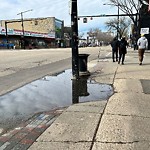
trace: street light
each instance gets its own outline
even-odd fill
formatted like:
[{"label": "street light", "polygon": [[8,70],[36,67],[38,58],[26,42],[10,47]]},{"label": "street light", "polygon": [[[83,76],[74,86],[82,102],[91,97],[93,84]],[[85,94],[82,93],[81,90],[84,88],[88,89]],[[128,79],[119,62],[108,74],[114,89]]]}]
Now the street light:
[{"label": "street light", "polygon": [[31,9],[23,12],[21,12],[16,15],[21,15],[21,19],[22,25],[21,24],[22,28],[22,31],[23,35],[22,36],[23,42],[21,46],[25,49],[25,45],[24,36],[24,27],[23,20],[24,22],[23,17],[23,13],[29,12],[30,11],[34,11]]},{"label": "street light", "polygon": [[117,37],[119,40],[119,4],[117,5],[118,9],[118,19],[117,22],[118,20],[117,25]]},{"label": "street light", "polygon": [[109,4],[105,3],[102,5],[112,5],[110,6],[114,5],[112,6],[117,6],[118,10],[117,19],[117,39],[119,39],[119,19],[120,21],[119,17],[120,13],[119,12],[119,4],[117,5]]}]

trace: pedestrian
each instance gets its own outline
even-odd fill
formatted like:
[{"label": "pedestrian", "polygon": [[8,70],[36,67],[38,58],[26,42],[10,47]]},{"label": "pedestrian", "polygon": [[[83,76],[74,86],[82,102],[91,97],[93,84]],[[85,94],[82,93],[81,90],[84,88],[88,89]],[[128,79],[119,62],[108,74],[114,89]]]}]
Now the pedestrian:
[{"label": "pedestrian", "polygon": [[125,38],[125,36],[123,36],[119,44],[119,59],[118,63],[119,65],[121,60],[122,64],[123,66],[124,64],[125,56],[127,52],[127,48],[128,44]]},{"label": "pedestrian", "polygon": [[138,47],[139,61],[139,65],[142,65],[142,62],[144,57],[144,53],[145,51],[148,47],[148,41],[144,35],[145,34],[141,34],[141,36],[138,40],[137,43]]},{"label": "pedestrian", "polygon": [[115,61],[115,57],[117,62],[118,60],[118,54],[119,42],[117,38],[115,37],[111,43],[110,42],[112,49],[112,57],[114,63]]}]

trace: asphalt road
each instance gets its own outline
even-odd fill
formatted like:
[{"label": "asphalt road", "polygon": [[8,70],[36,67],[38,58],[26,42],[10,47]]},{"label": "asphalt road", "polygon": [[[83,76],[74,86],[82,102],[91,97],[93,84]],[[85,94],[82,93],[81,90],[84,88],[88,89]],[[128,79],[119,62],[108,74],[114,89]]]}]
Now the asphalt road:
[{"label": "asphalt road", "polygon": [[[6,93],[24,85],[26,85],[25,84],[49,74],[49,75],[60,72],[68,68],[71,68],[71,51],[70,47],[65,49],[50,49],[30,50],[1,50],[0,53],[0,58],[1,56],[0,63],[0,95],[2,95]],[[98,54],[100,48],[81,48],[78,53],[86,53],[90,54],[89,59],[90,60],[96,58]]]}]

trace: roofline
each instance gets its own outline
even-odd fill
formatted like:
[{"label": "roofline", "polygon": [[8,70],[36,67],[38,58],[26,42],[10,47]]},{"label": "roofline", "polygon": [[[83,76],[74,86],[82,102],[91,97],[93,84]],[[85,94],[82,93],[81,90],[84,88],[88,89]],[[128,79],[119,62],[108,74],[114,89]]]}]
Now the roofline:
[{"label": "roofline", "polygon": [[[55,20],[63,22],[63,20],[58,19],[54,17],[41,17],[37,18],[25,18],[22,20],[27,21],[40,19],[41,20],[50,18],[54,18]],[[21,18],[19,19],[12,19],[0,20],[1,21],[10,21],[21,20]]]}]

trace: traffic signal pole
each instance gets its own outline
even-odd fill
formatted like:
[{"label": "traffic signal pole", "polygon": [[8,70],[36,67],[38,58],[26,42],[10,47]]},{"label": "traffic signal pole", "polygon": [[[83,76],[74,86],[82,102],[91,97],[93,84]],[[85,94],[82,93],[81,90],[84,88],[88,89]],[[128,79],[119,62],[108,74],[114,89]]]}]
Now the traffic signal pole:
[{"label": "traffic signal pole", "polygon": [[79,62],[78,57],[78,21],[77,6],[77,0],[72,0],[71,5],[71,21],[72,37],[72,71],[73,79],[78,79],[79,77],[79,65],[78,60]]}]

